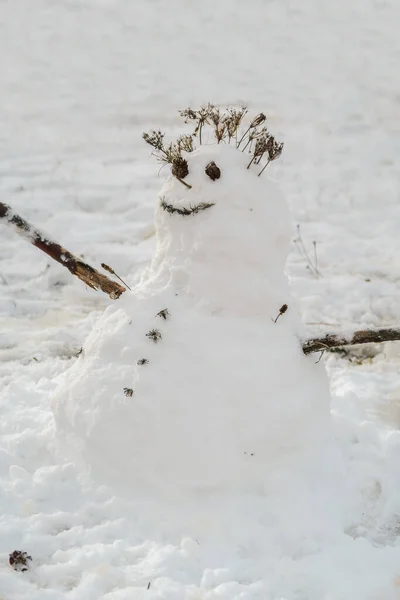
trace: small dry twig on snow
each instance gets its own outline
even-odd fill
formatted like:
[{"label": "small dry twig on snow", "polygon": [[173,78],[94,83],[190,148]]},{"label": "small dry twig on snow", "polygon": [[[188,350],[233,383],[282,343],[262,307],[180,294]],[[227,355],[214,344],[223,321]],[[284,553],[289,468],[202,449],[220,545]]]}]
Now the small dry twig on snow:
[{"label": "small dry twig on snow", "polygon": [[279,310],[279,312],[277,316],[273,321],[275,324],[278,321],[279,317],[286,313],[287,309],[288,309],[288,305],[287,304],[283,304]]},{"label": "small dry twig on snow", "polygon": [[327,334],[326,336],[318,338],[313,338],[302,342],[302,346],[304,354],[312,353],[339,347],[370,343],[379,343],[400,340],[400,329],[392,329],[364,330],[357,331],[348,336],[341,334]]},{"label": "small dry twig on snow", "polygon": [[297,231],[298,235],[296,239],[294,239],[294,243],[299,253],[304,259],[308,263],[306,267],[315,278],[317,279],[322,275],[318,267],[317,243],[314,239],[313,244],[313,253],[314,255],[312,260],[307,250],[301,235],[300,225],[297,225]]},{"label": "small dry twig on snow", "polygon": [[52,240],[50,240],[31,225],[24,219],[13,212],[10,206],[0,202],[0,219],[4,219],[5,223],[13,227],[17,233],[21,235],[28,241],[66,268],[92,289],[100,290],[107,294],[112,299],[118,299],[126,289],[119,284],[111,280]]}]

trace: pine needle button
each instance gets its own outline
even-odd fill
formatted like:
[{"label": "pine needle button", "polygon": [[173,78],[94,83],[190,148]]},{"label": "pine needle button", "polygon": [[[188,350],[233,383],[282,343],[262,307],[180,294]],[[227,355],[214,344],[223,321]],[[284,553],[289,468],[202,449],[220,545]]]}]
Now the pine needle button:
[{"label": "pine needle button", "polygon": [[216,165],[214,161],[212,161],[206,166],[205,171],[205,173],[214,181],[220,178],[221,174],[221,172],[220,168]]}]

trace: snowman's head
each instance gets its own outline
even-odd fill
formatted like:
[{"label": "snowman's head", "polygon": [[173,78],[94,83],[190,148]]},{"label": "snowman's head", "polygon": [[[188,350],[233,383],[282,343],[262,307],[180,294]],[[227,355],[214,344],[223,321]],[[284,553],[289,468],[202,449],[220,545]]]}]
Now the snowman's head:
[{"label": "snowman's head", "polygon": [[196,296],[206,289],[210,297],[218,297],[230,302],[236,301],[244,307],[250,301],[243,296],[264,298],[268,291],[265,286],[267,280],[277,282],[282,280],[290,242],[290,226],[288,210],[284,199],[274,183],[268,177],[258,177],[256,170],[247,169],[248,156],[229,145],[202,146],[186,156],[188,173],[184,180],[190,187],[185,186],[171,173],[160,192],[155,217],[158,247],[153,264],[154,271],[163,273],[162,281],[173,280],[182,289],[190,289]]},{"label": "snowman's head", "polygon": [[272,263],[272,257],[282,271],[286,258],[289,221],[286,203],[277,187],[267,176],[259,177],[258,170],[249,166],[249,156],[228,144],[216,144],[208,146],[204,145],[190,153],[182,153],[188,172],[183,181],[171,174],[160,191],[156,219],[158,234],[161,239],[174,237],[174,251],[191,252],[200,250],[217,261],[223,257],[230,261],[243,259],[245,255],[261,262],[269,255],[268,262]]},{"label": "snowman's head", "polygon": [[[163,273],[162,280],[170,278],[180,282],[181,286],[192,289],[202,285],[209,290],[226,290],[226,294],[237,295],[238,278],[245,284],[245,280],[255,282],[260,275],[262,282],[267,276],[271,282],[282,278],[290,241],[290,227],[287,206],[275,184],[262,171],[268,160],[268,148],[264,148],[264,153],[258,154],[253,145],[249,154],[244,143],[240,145],[232,139],[230,144],[223,140],[219,143],[209,135],[208,140],[203,131],[203,141],[214,142],[200,145],[197,149],[180,149],[171,159],[171,174],[160,191],[155,219],[158,242],[157,252],[152,266],[154,272]],[[173,151],[177,147],[171,146],[166,149]]]}]

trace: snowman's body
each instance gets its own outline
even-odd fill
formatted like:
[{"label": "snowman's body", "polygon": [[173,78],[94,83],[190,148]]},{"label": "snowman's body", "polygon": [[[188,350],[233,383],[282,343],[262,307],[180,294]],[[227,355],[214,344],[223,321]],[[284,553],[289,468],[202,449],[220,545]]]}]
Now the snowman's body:
[{"label": "snowman's body", "polygon": [[[182,489],[260,489],[277,469],[308,470],[330,444],[329,388],[323,367],[302,353],[298,318],[283,269],[291,240],[288,213],[284,200],[267,178],[246,169],[248,156],[225,145],[202,148],[187,156],[190,171],[185,181],[193,187],[189,189],[171,175],[159,196],[165,206],[191,209],[203,201],[214,205],[191,215],[183,216],[158,207],[156,214],[158,248],[152,264],[139,286],[107,309],[85,343],[83,353],[59,387],[54,402],[58,431],[63,438],[69,438],[83,460],[121,482]],[[204,169],[213,160],[221,170],[221,178],[211,182]],[[276,322],[272,322],[284,303],[289,308]]]}]

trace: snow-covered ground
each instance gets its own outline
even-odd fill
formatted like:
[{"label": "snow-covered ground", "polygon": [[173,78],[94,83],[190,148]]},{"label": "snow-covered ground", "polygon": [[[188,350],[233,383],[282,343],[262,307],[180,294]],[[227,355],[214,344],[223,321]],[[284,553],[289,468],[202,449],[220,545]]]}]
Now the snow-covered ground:
[{"label": "snow-covered ground", "polygon": [[[155,126],[173,135],[182,131],[177,109],[210,101],[224,105],[247,103],[253,112],[266,111],[272,131],[285,141],[284,155],[271,170],[289,202],[293,223],[293,242],[287,268],[308,334],[369,326],[398,325],[400,318],[400,263],[396,251],[400,226],[399,184],[400,122],[400,40],[398,33],[400,6],[396,0],[360,0],[329,2],[321,0],[266,0],[203,2],[148,0],[4,0],[0,2],[1,108],[0,131],[0,199],[95,266],[106,261],[130,284],[135,284],[155,251],[153,211],[166,172],[160,173],[140,135]],[[269,548],[239,544],[253,506],[233,498],[231,507],[225,506],[227,523],[232,518],[231,539],[220,539],[221,523],[205,522],[202,536],[191,538],[172,520],[168,504],[145,505],[83,476],[80,467],[60,458],[54,450],[54,423],[50,400],[66,369],[79,360],[76,356],[101,313],[111,302],[105,295],[89,290],[54,263],[0,224],[0,340],[1,446],[0,597],[4,599],[129,600],[133,598],[280,600],[391,600],[400,597],[400,550],[398,539],[400,516],[400,346],[396,343],[362,351],[359,357],[327,356],[335,431],[354,486],[347,529],[339,539],[302,537],[295,549],[284,540]],[[10,551],[25,550],[34,558],[28,572],[18,573],[7,564]],[[312,274],[298,239],[297,223],[309,258],[315,264],[313,241],[317,242],[319,278]],[[303,526],[288,514],[294,530]],[[159,513],[152,524],[154,505]]]}]

